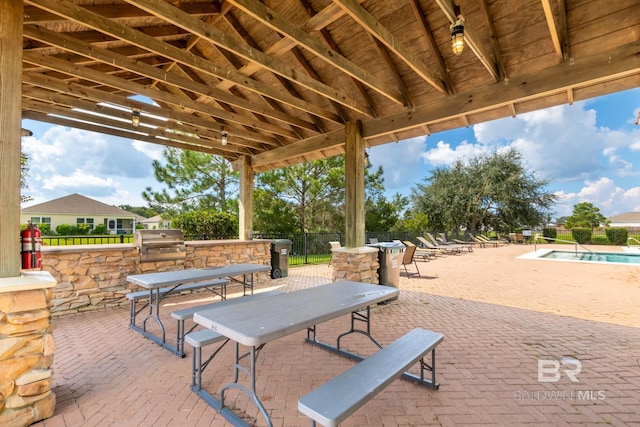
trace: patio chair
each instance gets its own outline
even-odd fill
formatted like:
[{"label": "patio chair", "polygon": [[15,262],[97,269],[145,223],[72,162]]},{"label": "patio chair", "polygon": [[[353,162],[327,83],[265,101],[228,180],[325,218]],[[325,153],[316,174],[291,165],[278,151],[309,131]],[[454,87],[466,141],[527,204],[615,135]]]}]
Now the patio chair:
[{"label": "patio chair", "polygon": [[369,243],[370,244],[375,244],[379,243],[377,238],[370,238],[368,239]]},{"label": "patio chair", "polygon": [[496,241],[491,240],[481,235],[477,235],[479,236],[475,236],[474,238],[486,244],[484,245],[490,245],[494,247],[498,247],[499,245],[500,244]]},{"label": "patio chair", "polygon": [[422,258],[422,260],[426,262],[432,259],[437,260],[437,254],[442,252],[437,249],[431,249],[419,247],[413,243],[409,241],[402,241],[403,244],[408,247],[416,247],[414,258]]},{"label": "patio chair", "polygon": [[430,233],[427,232],[426,235],[431,242],[432,242],[435,247],[438,247],[450,250],[457,250],[457,253],[463,252],[461,250],[466,248],[459,244],[443,244],[439,243],[437,239]]},{"label": "patio chair", "polygon": [[[407,246],[404,253],[402,261],[402,265],[404,268],[406,276],[409,278],[414,275],[421,276],[418,267],[417,263],[414,257],[417,247],[418,246]],[[408,272],[407,266],[412,264],[416,267],[416,272]]]},{"label": "patio chair", "polygon": [[331,265],[332,261],[333,249],[341,248],[341,243],[337,241],[330,241],[329,244],[330,244],[331,254],[329,265]]}]

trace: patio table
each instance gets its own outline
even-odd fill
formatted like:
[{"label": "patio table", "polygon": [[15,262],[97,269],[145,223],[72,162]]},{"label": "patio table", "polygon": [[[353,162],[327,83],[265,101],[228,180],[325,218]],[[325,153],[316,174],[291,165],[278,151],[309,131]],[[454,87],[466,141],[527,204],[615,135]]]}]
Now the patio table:
[{"label": "patio table", "polygon": [[[272,426],[271,420],[256,392],[256,374],[255,370],[257,354],[266,343],[307,328],[307,342],[358,359],[362,357],[340,349],[340,339],[347,334],[356,333],[366,334],[379,348],[383,347],[370,335],[370,307],[398,296],[399,289],[392,287],[349,281],[341,281],[329,284],[292,292],[287,292],[251,301],[241,302],[232,306],[212,308],[195,314],[194,321],[232,340],[235,346],[233,368],[233,381],[221,388],[219,400],[204,389],[194,390],[198,395],[234,425],[245,426],[246,422],[223,404],[225,391],[234,388],[240,390],[249,396],[267,421],[268,425]],[[316,325],[348,313],[352,314],[351,329],[338,337],[335,347],[316,340]],[[238,382],[240,372],[247,373],[250,381],[249,389]],[[250,346],[250,353],[241,354],[239,345]],[[358,320],[366,324],[366,329],[358,329],[354,326]],[[241,366],[241,360],[249,356],[249,367]]]},{"label": "patio table", "polygon": [[[235,264],[218,267],[180,270],[133,275],[127,276],[127,281],[148,289],[149,293],[147,304],[138,311],[132,308],[130,316],[130,328],[175,354],[183,358],[184,353],[178,349],[179,336],[175,346],[166,342],[166,331],[160,316],[160,301],[167,295],[174,292],[180,292],[182,285],[209,281],[224,278],[234,280],[243,286],[243,296],[249,291],[253,294],[254,273],[270,271],[270,267],[265,265],[245,263],[243,264]],[[159,326],[161,332],[159,336],[147,331],[146,322],[152,318]],[[139,327],[136,322],[136,314],[148,306],[150,311]],[[219,294],[222,300],[226,299],[226,285],[222,285],[224,289]],[[170,287],[169,291],[161,293],[161,288]],[[242,280],[234,279],[242,275]]]}]

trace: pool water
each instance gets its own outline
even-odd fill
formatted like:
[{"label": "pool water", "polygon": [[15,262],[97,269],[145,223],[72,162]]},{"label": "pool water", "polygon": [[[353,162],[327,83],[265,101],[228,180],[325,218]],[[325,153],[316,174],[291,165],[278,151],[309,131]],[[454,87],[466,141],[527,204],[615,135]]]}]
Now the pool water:
[{"label": "pool water", "polygon": [[605,252],[583,252],[567,251],[551,250],[537,257],[540,259],[549,259],[571,261],[580,261],[605,263],[632,264],[640,265],[640,253],[627,253]]}]

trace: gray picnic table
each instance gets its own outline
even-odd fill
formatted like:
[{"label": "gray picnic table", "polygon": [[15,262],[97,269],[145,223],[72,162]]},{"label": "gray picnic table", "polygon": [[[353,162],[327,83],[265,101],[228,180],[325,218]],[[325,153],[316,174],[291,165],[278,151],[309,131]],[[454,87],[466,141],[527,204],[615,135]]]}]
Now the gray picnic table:
[{"label": "gray picnic table", "polygon": [[[172,293],[201,288],[209,288],[223,300],[226,300],[226,285],[229,279],[242,284],[244,296],[249,292],[253,294],[254,273],[267,272],[271,270],[270,266],[258,264],[244,263],[228,265],[220,267],[213,267],[141,274],[128,276],[126,281],[141,286],[149,291],[128,294],[131,300],[130,320],[129,324],[130,328],[175,354],[183,358],[184,354],[178,347],[178,342],[175,346],[166,341],[166,333],[164,325],[160,317],[160,301],[166,296]],[[147,330],[147,322],[151,319],[156,322],[160,329],[160,335],[155,335]],[[148,314],[143,321],[141,326],[137,324],[136,317],[145,307],[149,308]],[[136,309],[135,304],[136,299],[143,296],[148,299],[141,309]],[[242,279],[238,279],[241,275]]]},{"label": "gray picnic table", "polygon": [[[352,333],[366,334],[379,348],[383,348],[370,334],[370,307],[398,296],[399,292],[398,288],[350,281],[340,281],[329,284],[292,292],[287,292],[254,300],[243,301],[231,306],[221,306],[198,312],[193,317],[194,321],[232,340],[235,345],[233,368],[233,382],[222,387],[219,399],[203,389],[196,391],[198,395],[234,425],[245,426],[246,422],[224,405],[224,393],[230,389],[239,389],[250,397],[257,406],[269,425],[273,426],[271,420],[257,394],[255,369],[257,353],[266,343],[302,330],[307,329],[306,341],[332,351],[360,360],[362,356],[355,355],[340,349],[340,338]],[[338,336],[335,346],[320,342],[316,335],[316,325],[349,313],[352,315],[351,329]],[[248,375],[250,383],[248,388],[239,382],[239,375],[242,371]],[[240,345],[251,347],[249,354],[240,352]],[[355,324],[362,320],[367,326],[363,329],[356,329]],[[249,367],[241,366],[241,360],[249,356]]]}]

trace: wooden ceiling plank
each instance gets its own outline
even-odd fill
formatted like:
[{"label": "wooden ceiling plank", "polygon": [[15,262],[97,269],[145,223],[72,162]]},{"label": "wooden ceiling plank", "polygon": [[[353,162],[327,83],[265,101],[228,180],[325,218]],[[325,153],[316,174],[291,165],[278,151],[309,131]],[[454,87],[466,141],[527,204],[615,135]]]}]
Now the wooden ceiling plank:
[{"label": "wooden ceiling plank", "polygon": [[[230,13],[225,15],[225,18],[231,27],[236,31],[237,35],[243,39],[246,43],[256,49],[260,49],[259,45],[250,34],[243,26],[241,22],[237,20],[233,14]],[[276,74],[274,75],[286,91],[292,96],[299,98],[303,98],[302,94],[296,89],[296,86],[282,76]],[[233,61],[234,56],[226,50],[218,48],[221,54],[228,58],[228,59],[237,70],[241,69],[243,65],[237,60]],[[324,131],[324,124],[315,116],[310,116],[316,128],[314,130]],[[281,110],[281,106],[267,97],[265,102],[269,102],[274,109]],[[330,101],[338,112],[339,116],[344,117],[344,111],[339,109],[343,107],[336,107],[337,103],[334,101]],[[313,77],[320,81],[321,81],[315,74],[309,74]],[[300,63],[307,69],[305,62]]]},{"label": "wooden ceiling plank", "polygon": [[247,60],[258,64],[263,68],[281,76],[326,98],[331,99],[357,112],[368,115],[368,111],[356,101],[344,94],[318,81],[297,72],[276,59],[237,40],[227,35],[214,27],[208,25],[200,20],[182,12],[163,0],[124,0],[141,8],[177,26],[187,29],[201,38],[222,47]]},{"label": "wooden ceiling plank", "polygon": [[342,123],[340,118],[316,105],[297,98],[291,97],[267,84],[262,83],[239,73],[234,70],[221,68],[197,56],[171,45],[157,40],[131,28],[117,23],[90,12],[65,0],[24,0],[26,4],[32,4],[73,21],[120,39],[129,43],[199,70],[218,78],[232,81],[236,84],[258,94],[268,96],[290,106],[335,122]]},{"label": "wooden ceiling plank", "polygon": [[412,69],[417,74],[424,80],[442,94],[446,94],[447,90],[442,80],[428,69],[428,67],[401,42],[383,25],[377,20],[365,9],[353,0],[334,0],[334,2],[344,9],[346,13],[362,27],[367,32],[372,35]]},{"label": "wooden ceiling plank", "polygon": [[551,0],[541,0],[542,6],[552,42],[557,57],[559,62],[565,59],[563,46],[563,42],[561,32],[562,31],[556,21],[551,2]]},{"label": "wooden ceiling plank", "polygon": [[265,5],[254,0],[227,0],[227,1],[259,21],[270,28],[294,40],[297,44],[343,72],[357,79],[367,86],[390,100],[402,105],[403,101],[400,93],[382,82],[377,80],[366,71],[343,56],[332,50],[321,42],[286,19],[281,17],[274,11],[265,6]]},{"label": "wooden ceiling plank", "polygon": [[[465,23],[464,36],[464,40],[490,74],[495,82],[499,81],[499,73],[490,57],[483,47],[478,38],[470,27],[469,23]],[[453,25],[458,19],[455,13],[455,8],[453,0],[435,0],[436,2],[447,18]]]},{"label": "wooden ceiling plank", "polygon": [[185,89],[203,96],[222,101],[246,110],[264,115],[283,122],[315,131],[314,125],[287,114],[260,107],[244,99],[233,96],[226,92],[212,88],[204,84],[181,78],[177,75],[109,51],[84,43],[66,35],[53,32],[41,27],[25,26],[23,30],[25,36],[46,43],[53,45],[85,57],[91,58],[109,65],[139,74],[146,77],[173,85],[181,89]]},{"label": "wooden ceiling plank", "polygon": [[[182,122],[189,123],[194,126],[209,130],[213,129],[220,132],[223,126],[221,124],[209,119],[203,119],[181,111],[172,111],[161,107],[127,98],[126,96],[116,95],[100,90],[84,86],[77,83],[70,83],[47,76],[42,76],[34,74],[23,74],[23,82],[39,87],[43,87],[56,92],[69,94],[77,97],[90,99],[96,102],[105,102],[131,109],[136,109],[143,111],[178,122]],[[242,138],[272,145],[273,146],[282,146],[272,137],[238,130],[234,130],[233,134]]]}]

